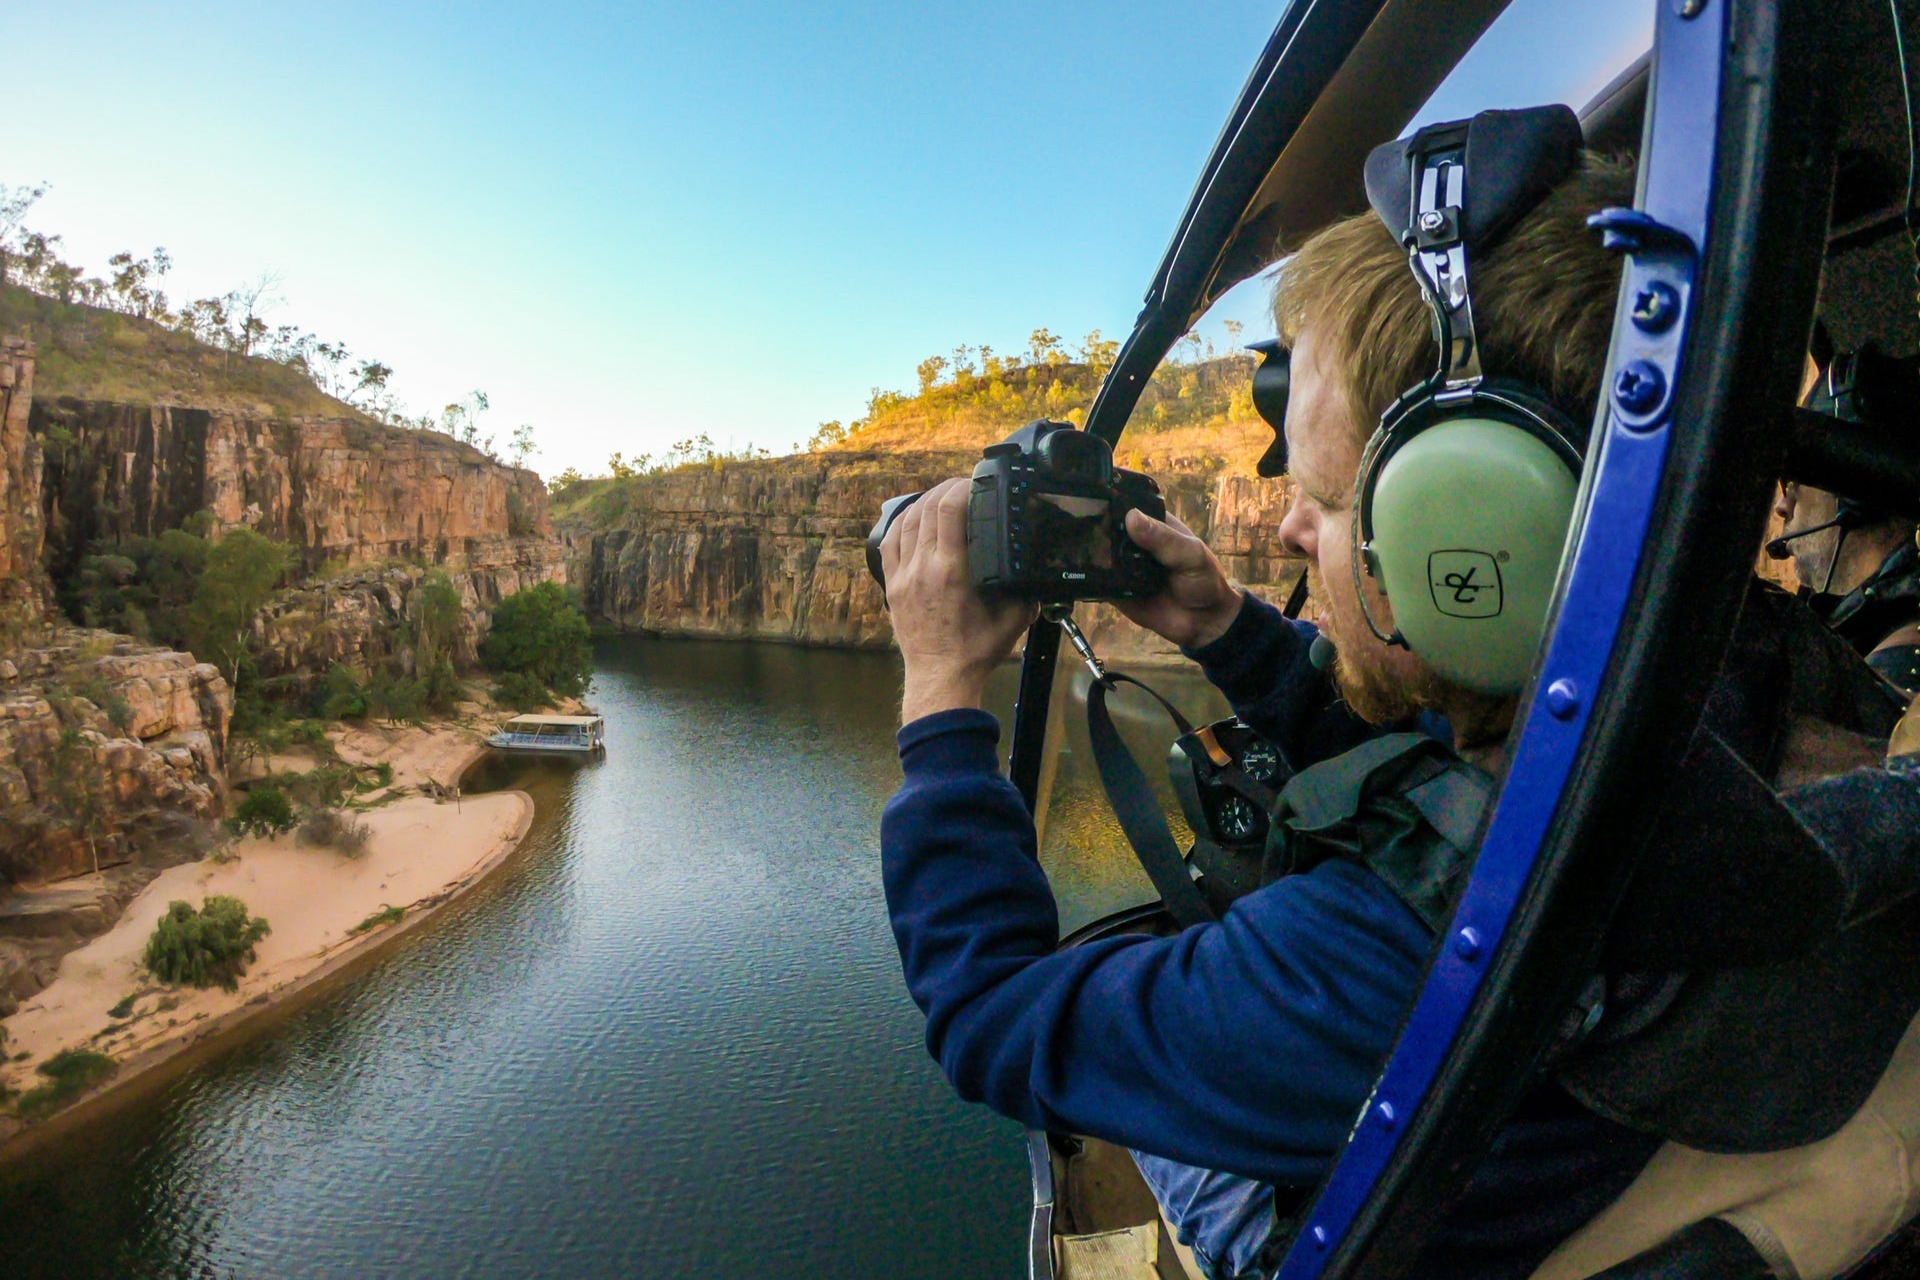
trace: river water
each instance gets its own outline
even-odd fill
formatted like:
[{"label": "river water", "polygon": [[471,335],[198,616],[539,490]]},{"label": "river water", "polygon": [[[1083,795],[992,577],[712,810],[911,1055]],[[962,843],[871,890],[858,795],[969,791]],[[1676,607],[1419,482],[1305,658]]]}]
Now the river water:
[{"label": "river water", "polygon": [[[351,978],[0,1169],[0,1277],[629,1277],[700,1280],[721,1276],[1010,1278],[1022,1274],[1028,1190],[1018,1127],[954,1099],[925,1052],[884,916],[877,857],[877,818],[899,775],[892,744],[900,671],[892,654],[628,639],[601,644],[593,700],[608,719],[608,755],[599,763],[489,761],[468,778],[469,790],[516,786],[535,796],[538,815],[516,860]],[[1070,697],[1043,858],[1055,875],[1067,927],[1150,895],[1103,809]],[[1152,677],[1195,716],[1220,713],[1191,674]],[[1124,727],[1151,775],[1168,735],[1145,716]],[[992,689],[995,710],[1010,709],[1012,669]]]}]

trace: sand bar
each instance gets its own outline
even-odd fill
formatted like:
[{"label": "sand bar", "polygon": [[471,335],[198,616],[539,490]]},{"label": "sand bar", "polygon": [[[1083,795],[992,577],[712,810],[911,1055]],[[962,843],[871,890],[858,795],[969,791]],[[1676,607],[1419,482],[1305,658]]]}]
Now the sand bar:
[{"label": "sand bar", "polygon": [[[223,1031],[341,968],[351,957],[378,945],[478,880],[512,853],[533,819],[533,801],[522,792],[502,792],[452,801],[412,795],[358,816],[373,830],[368,849],[356,857],[298,844],[294,835],[241,840],[228,861],[199,861],[166,870],[136,897],[113,928],[64,957],[54,981],[1,1023],[7,1031],[0,1083],[22,1091],[42,1082],[34,1067],[63,1048],[85,1047],[109,1054],[121,1065],[105,1089],[115,1088],[216,1031]],[[239,897],[272,927],[235,992],[159,985],[140,962],[154,926],[172,900],[199,901],[212,893]],[[354,928],[388,906],[405,908],[403,922],[354,933]],[[108,1011],[137,992],[131,1016],[113,1019]],[[0,1119],[0,1144],[23,1127],[10,1119]],[[471,741],[460,745],[466,758],[473,757]]]}]

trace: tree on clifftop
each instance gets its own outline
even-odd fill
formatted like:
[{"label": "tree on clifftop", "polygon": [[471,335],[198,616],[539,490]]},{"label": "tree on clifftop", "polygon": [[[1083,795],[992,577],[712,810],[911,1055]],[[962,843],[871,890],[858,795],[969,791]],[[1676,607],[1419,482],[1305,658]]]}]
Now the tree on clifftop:
[{"label": "tree on clifftop", "polygon": [[577,697],[584,694],[591,680],[590,632],[584,612],[565,588],[554,582],[544,582],[505,597],[492,611],[492,627],[480,650],[481,661],[493,672],[522,679],[501,682],[519,688],[529,678],[562,697]]},{"label": "tree on clifftop", "polygon": [[[22,224],[25,217],[32,207],[46,192],[47,184],[43,182],[35,186],[21,185],[13,187],[0,183],[0,286],[9,283],[8,268],[10,260],[19,249],[21,238],[27,234]],[[51,242],[43,236],[41,242],[43,248]]]}]

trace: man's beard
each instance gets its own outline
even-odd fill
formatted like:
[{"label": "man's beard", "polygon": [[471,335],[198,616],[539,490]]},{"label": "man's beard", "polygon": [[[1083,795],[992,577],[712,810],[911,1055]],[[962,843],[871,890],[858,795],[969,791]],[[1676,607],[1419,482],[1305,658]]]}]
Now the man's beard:
[{"label": "man's beard", "polygon": [[[1308,566],[1309,594],[1322,605],[1320,627],[1335,647],[1335,661],[1330,674],[1337,690],[1352,712],[1370,724],[1385,725],[1405,720],[1420,710],[1438,707],[1442,682],[1422,663],[1412,663],[1412,673],[1402,674],[1388,669],[1386,649],[1358,618],[1352,627],[1334,606],[1334,601],[1316,567]],[[1355,595],[1353,605],[1357,611],[1360,602]]]}]

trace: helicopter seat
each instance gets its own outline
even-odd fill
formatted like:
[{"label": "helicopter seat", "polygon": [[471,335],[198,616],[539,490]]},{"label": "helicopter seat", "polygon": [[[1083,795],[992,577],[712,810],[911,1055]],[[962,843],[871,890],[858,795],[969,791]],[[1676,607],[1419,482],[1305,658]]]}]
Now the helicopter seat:
[{"label": "helicopter seat", "polygon": [[1604,1274],[1658,1274],[1650,1271],[1608,1271],[1656,1250],[1693,1225],[1716,1220],[1740,1233],[1773,1275],[1788,1280],[1822,1280],[1845,1275],[1913,1220],[1920,1207],[1920,1020],[1914,1020],[1866,1104],[1835,1134],[1818,1142],[1783,1151],[1757,1154],[1718,1154],[1670,1142],[1661,1148],[1640,1176],[1617,1201],[1557,1249],[1535,1273],[1532,1280],[1580,1280]]}]

